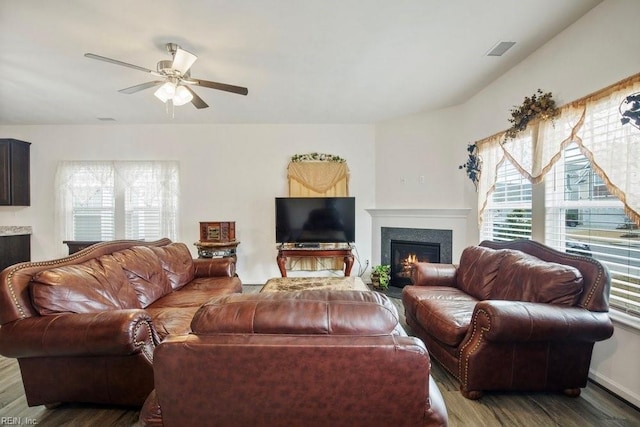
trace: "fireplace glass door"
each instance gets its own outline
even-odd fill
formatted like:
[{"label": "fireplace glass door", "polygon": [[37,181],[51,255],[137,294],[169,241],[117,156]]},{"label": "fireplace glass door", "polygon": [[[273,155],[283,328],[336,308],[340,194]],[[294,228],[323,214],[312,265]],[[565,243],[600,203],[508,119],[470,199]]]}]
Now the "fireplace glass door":
[{"label": "fireplace glass door", "polygon": [[391,240],[391,276],[390,285],[397,287],[403,287],[411,282],[410,277],[411,265],[415,262],[423,262],[440,263],[440,243],[420,242],[396,240]]}]

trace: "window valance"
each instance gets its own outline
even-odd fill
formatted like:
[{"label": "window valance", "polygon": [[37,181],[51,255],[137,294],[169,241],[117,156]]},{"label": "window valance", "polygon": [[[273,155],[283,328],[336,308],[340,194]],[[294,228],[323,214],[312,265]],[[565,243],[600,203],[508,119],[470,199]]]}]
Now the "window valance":
[{"label": "window valance", "polygon": [[302,162],[290,162],[288,166],[288,178],[291,186],[292,180],[296,181],[304,187],[317,193],[323,194],[333,188],[342,181],[344,188],[341,195],[348,195],[348,191],[349,171],[346,163],[342,162],[312,161],[306,161]]},{"label": "window valance", "polygon": [[519,133],[516,138],[505,140],[505,131],[476,142],[483,165],[479,183],[479,213],[480,221],[487,200],[494,188],[497,166],[507,158],[531,183],[541,182],[546,174],[560,158],[562,150],[573,141],[579,146],[580,150],[590,161],[594,169],[606,184],[608,190],[623,202],[627,215],[638,224],[640,221],[640,130],[631,123],[623,124],[621,120],[626,98],[631,95],[640,93],[640,73],[593,94],[560,107],[560,115],[552,121],[532,121],[525,130]]}]

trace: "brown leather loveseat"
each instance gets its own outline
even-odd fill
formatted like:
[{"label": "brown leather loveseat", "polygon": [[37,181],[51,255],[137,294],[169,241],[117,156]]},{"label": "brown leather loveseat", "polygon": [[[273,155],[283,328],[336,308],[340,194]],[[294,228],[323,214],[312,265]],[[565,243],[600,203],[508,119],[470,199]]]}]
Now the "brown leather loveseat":
[{"label": "brown leather loveseat", "polygon": [[18,359],[28,404],[32,406],[68,402],[85,402],[140,406],[153,388],[153,373],[152,360],[155,347],[168,335],[189,333],[191,318],[202,304],[215,297],[242,291],[242,285],[236,273],[233,259],[193,259],[186,245],[163,239],[155,242],[121,241],[99,243],[67,257],[51,261],[22,263],[6,268],[0,275],[0,355]]},{"label": "brown leather loveseat", "polygon": [[375,292],[326,290],[230,295],[205,304],[195,315],[188,335],[169,337],[157,347],[154,360],[155,388],[141,411],[140,424],[144,426],[188,426],[195,425],[236,426],[443,426],[447,424],[447,412],[440,392],[430,375],[430,359],[423,342],[414,337],[408,337],[398,322],[398,312],[386,296]]},{"label": "brown leather loveseat", "polygon": [[608,313],[610,278],[607,268],[595,259],[559,252],[534,241],[520,240],[502,243],[486,241],[463,251],[459,265],[416,263],[412,270],[412,285],[403,288],[403,300],[407,321],[413,332],[424,340],[431,355],[460,382],[460,390],[466,398],[479,399],[486,390],[560,391],[576,397],[586,385],[594,342],[608,339],[614,332]]}]

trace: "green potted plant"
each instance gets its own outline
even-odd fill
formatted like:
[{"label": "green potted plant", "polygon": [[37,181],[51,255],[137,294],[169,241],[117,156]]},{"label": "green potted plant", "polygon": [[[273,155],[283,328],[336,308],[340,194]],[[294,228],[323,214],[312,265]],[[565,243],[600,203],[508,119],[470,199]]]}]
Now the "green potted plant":
[{"label": "green potted plant", "polygon": [[373,288],[379,290],[387,290],[390,282],[391,266],[386,264],[384,265],[376,265],[372,267],[371,277]]}]

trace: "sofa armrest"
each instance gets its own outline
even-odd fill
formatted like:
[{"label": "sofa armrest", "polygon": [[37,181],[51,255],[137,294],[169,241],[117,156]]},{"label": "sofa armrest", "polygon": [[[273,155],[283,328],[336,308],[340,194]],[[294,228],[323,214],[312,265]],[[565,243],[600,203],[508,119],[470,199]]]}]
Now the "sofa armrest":
[{"label": "sofa armrest", "polygon": [[480,334],[488,341],[500,342],[529,341],[541,341],[566,340],[593,342],[608,339],[613,333],[613,326],[607,312],[594,312],[579,307],[527,302],[496,300],[485,300],[476,304],[471,321],[471,327],[465,341],[475,334]]},{"label": "sofa armrest", "polygon": [[139,415],[139,420],[138,425],[142,427],[163,427],[164,425],[159,401],[155,389],[151,391],[151,392],[145,401]]},{"label": "sofa armrest", "polygon": [[412,265],[411,274],[411,279],[412,285],[423,286],[445,286],[456,287],[456,278],[457,266],[453,264],[430,263],[426,262],[417,262]]},{"label": "sofa armrest", "polygon": [[195,277],[234,277],[236,273],[236,264],[234,259],[230,257],[226,257],[222,258],[200,258],[194,259],[195,273]]},{"label": "sofa armrest", "polygon": [[5,324],[0,328],[0,352],[3,356],[17,358],[60,356],[128,355],[142,352],[151,363],[154,348],[158,341],[150,315],[141,309],[128,309],[94,313],[66,313],[62,314],[30,317]]}]

